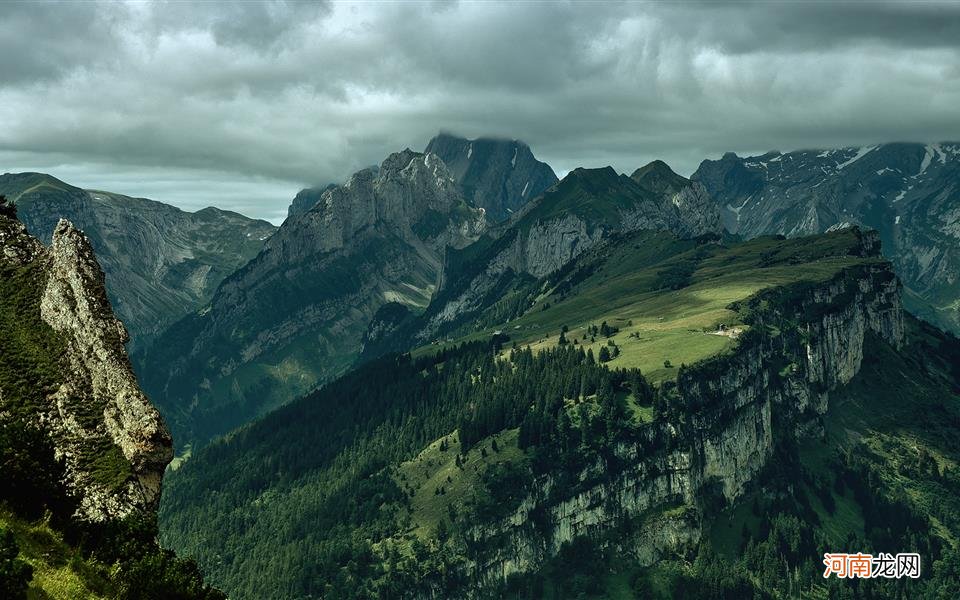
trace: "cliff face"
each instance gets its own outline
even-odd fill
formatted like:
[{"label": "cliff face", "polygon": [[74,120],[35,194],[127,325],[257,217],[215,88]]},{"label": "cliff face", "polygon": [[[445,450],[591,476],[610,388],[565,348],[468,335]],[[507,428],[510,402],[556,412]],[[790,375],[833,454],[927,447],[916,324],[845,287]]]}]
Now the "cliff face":
[{"label": "cliff face", "polygon": [[287,218],[290,219],[306,213],[317,204],[324,192],[337,186],[333,183],[325,186],[304,189],[297,193],[288,208],[288,213]]},{"label": "cliff face", "polygon": [[670,553],[681,553],[695,546],[702,533],[703,499],[720,493],[727,501],[738,498],[749,488],[772,455],[776,441],[784,437],[801,438],[820,429],[818,418],[826,412],[830,391],[848,382],[859,371],[866,339],[878,339],[899,349],[905,341],[899,282],[888,264],[880,262],[846,269],[829,281],[771,290],[750,300],[740,309],[748,311],[751,327],[732,354],[716,357],[681,371],[668,404],[678,417],[652,423],[644,428],[636,442],[617,447],[618,469],[612,476],[598,477],[611,467],[599,463],[581,473],[575,485],[560,490],[552,477],[544,477],[508,519],[477,527],[470,532],[482,552],[472,556],[471,575],[480,584],[497,584],[511,573],[531,571],[576,536],[588,536],[647,565]]},{"label": "cliff face", "polygon": [[909,293],[904,298],[910,310],[956,332],[960,330],[960,191],[960,143],[925,144],[897,143],[866,147],[764,154],[745,158],[729,153],[717,161],[704,161],[692,177],[703,184],[720,206],[725,228],[748,238],[764,234],[807,235],[823,232],[843,223],[863,225],[879,231],[885,252]]},{"label": "cliff face", "polygon": [[537,160],[527,145],[521,141],[484,138],[471,140],[442,133],[431,140],[424,151],[440,157],[448,167],[452,175],[462,190],[465,198],[473,206],[484,209],[488,218],[495,222],[507,219],[529,201],[537,197],[559,180],[547,164]]},{"label": "cliff face", "polygon": [[487,227],[482,212],[467,205],[444,163],[437,156],[404,150],[387,157],[378,170],[365,169],[353,175],[346,184],[327,189],[310,211],[286,221],[252,261],[223,282],[210,305],[171,328],[142,362],[145,388],[163,401],[179,439],[204,441],[309,391],[324,380],[347,370],[359,350],[362,335],[378,309],[387,302],[422,308],[428,304],[439,281],[442,262],[448,248],[460,248],[472,241]]},{"label": "cliff face", "polygon": [[129,328],[132,350],[142,348],[171,323],[207,302],[223,279],[255,256],[276,227],[264,221],[254,220],[232,212],[211,208],[192,213],[158,202],[100,191],[83,190],[38,172],[0,175],[0,193],[17,202],[19,217],[31,233],[47,245],[60,218],[68,219],[87,235],[106,274],[107,292],[116,313]]},{"label": "cliff face", "polygon": [[79,501],[79,517],[100,521],[156,510],[160,496],[160,485],[164,469],[172,457],[172,441],[160,416],[138,386],[124,347],[128,335],[122,323],[115,317],[106,295],[104,277],[87,238],[64,219],[54,229],[49,249],[27,234],[25,227],[17,220],[0,217],[0,245],[5,269],[37,269],[40,305],[33,308],[63,346],[62,356],[49,358],[59,363],[58,385],[47,394],[36,415],[37,422],[52,440],[56,458],[64,462],[66,478],[63,484]]}]

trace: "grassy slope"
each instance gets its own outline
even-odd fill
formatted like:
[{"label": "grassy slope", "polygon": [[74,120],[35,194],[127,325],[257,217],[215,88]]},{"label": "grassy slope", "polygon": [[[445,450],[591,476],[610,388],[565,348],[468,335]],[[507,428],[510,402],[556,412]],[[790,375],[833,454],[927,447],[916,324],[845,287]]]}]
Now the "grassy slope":
[{"label": "grassy slope", "polygon": [[[728,327],[741,325],[735,312],[727,308],[733,302],[745,299],[763,288],[801,281],[819,281],[829,278],[845,267],[871,260],[846,255],[857,243],[851,231],[819,237],[814,244],[807,240],[778,240],[767,236],[736,245],[707,247],[712,256],[696,260],[698,249],[694,242],[678,240],[667,234],[642,233],[630,241],[601,249],[601,266],[561,301],[545,292],[532,309],[513,321],[472,333],[456,341],[488,338],[495,330],[502,330],[519,344],[539,349],[556,345],[562,326],[568,326],[567,340],[584,342],[585,328],[605,321],[620,330],[613,338],[622,353],[610,363],[611,367],[637,367],[654,383],[675,377],[677,367],[683,363],[690,364],[732,348],[732,338],[715,334],[720,323]],[[678,290],[663,289],[661,273],[679,263],[697,262],[690,285]],[[594,342],[585,344],[597,355],[607,339],[597,335]],[[414,351],[415,355],[431,352],[437,346],[426,346]],[[667,359],[673,367],[664,368]]]},{"label": "grassy slope", "polygon": [[[554,344],[563,325],[569,326],[568,339],[582,338],[581,328],[604,321],[622,329],[613,337],[624,353],[612,362],[613,367],[639,365],[654,382],[675,376],[675,369],[664,369],[663,362],[668,359],[676,366],[696,361],[731,348],[731,338],[705,333],[716,330],[718,323],[737,325],[736,313],[726,307],[766,287],[805,280],[814,281],[830,278],[843,268],[873,261],[849,255],[860,243],[853,232],[842,232],[809,240],[779,240],[769,237],[736,244],[699,246],[694,241],[682,241],[665,234],[641,234],[589,253],[578,262],[594,265],[587,276],[577,279],[575,272],[555,280],[526,314],[508,323],[482,329],[457,340],[487,339],[498,329],[507,333],[519,344],[542,348]],[[483,440],[467,454],[464,468],[458,468],[454,460],[459,447],[455,431],[435,440],[410,459],[387,468],[400,487],[410,495],[409,507],[398,515],[402,524],[401,536],[408,542],[435,537],[438,523],[449,515],[449,505],[461,509],[489,465],[505,460],[524,460],[524,456],[516,446],[516,430],[497,433],[498,452],[492,451],[492,439]],[[305,482],[319,475],[315,472],[288,489],[264,489],[253,501],[261,511],[276,502],[276,509],[298,505],[298,497],[310,491]],[[696,263],[688,285],[677,290],[663,290],[662,274],[678,264]],[[650,420],[652,413],[650,406],[639,406],[629,397],[628,404],[637,420]],[[622,596],[628,583],[626,571],[615,571],[610,583]],[[417,349],[414,354],[434,353],[441,345],[431,345]],[[245,456],[255,457],[261,449],[248,448]],[[595,355],[604,339],[598,337],[593,346]],[[572,287],[563,288],[563,283],[572,281]],[[443,440],[448,449],[439,450]]]},{"label": "grassy slope", "polygon": [[33,575],[27,595],[28,600],[93,600],[110,596],[110,583],[99,574],[103,567],[82,558],[79,552],[64,542],[61,535],[53,529],[44,521],[31,522],[21,519],[6,509],[0,508],[0,527],[12,532],[20,550],[19,558],[33,567]]},{"label": "grassy slope", "polygon": [[[480,475],[488,466],[498,463],[524,460],[524,455],[517,445],[518,429],[512,429],[495,434],[469,450],[461,460],[462,467],[457,467],[455,458],[460,452],[460,445],[456,432],[435,441],[414,458],[399,465],[395,479],[401,487],[412,492],[409,512],[410,524],[405,531],[425,539],[435,535],[437,525],[441,519],[449,520],[449,507],[460,508],[480,483]],[[497,451],[492,450],[494,441],[497,445]],[[442,487],[443,494],[436,493]]]}]

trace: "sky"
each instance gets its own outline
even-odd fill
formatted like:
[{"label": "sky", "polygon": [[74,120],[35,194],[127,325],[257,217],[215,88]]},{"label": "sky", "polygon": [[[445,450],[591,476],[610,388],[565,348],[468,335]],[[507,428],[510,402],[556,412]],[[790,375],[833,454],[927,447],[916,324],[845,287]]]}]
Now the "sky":
[{"label": "sky", "polygon": [[5,2],[0,5],[0,172],[43,171],[80,186],[151,198],[192,210],[212,205],[280,223],[294,194],[303,187],[345,180],[352,173],[406,147],[421,150],[439,130],[470,137],[492,136],[523,140],[561,175],[577,166],[611,166],[626,173],[658,157],[688,176],[701,161],[730,151],[745,154],[902,141],[960,141],[960,2],[676,2],[672,3],[534,2],[395,2],[333,3],[257,2],[90,2]]}]

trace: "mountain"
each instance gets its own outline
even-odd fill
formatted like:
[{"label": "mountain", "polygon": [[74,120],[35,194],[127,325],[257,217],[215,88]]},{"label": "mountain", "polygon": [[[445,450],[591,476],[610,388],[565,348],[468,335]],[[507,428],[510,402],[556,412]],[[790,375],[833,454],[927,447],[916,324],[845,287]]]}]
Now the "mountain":
[{"label": "mountain", "polygon": [[156,541],[156,513],[164,470],[173,455],[171,438],[160,416],[139,387],[125,350],[126,329],[114,316],[105,291],[105,277],[96,260],[90,240],[64,219],[54,227],[49,248],[30,236],[9,205],[0,198],[0,357],[0,477],[4,481],[0,495],[0,543],[4,564],[0,574],[0,589],[8,598],[35,597],[49,598],[140,597],[146,591],[159,597],[222,598],[204,585],[195,565],[159,548]]},{"label": "mountain", "polygon": [[288,212],[287,219],[291,219],[307,212],[319,202],[324,192],[332,188],[336,187],[336,183],[323,186],[303,189],[296,195],[288,208]]},{"label": "mountain", "polygon": [[142,348],[170,324],[206,303],[222,280],[253,257],[276,228],[268,222],[250,219],[236,213],[208,207],[193,214],[155,201],[74,187],[45,174],[34,173],[0,174],[0,193],[17,203],[20,219],[46,244],[59,219],[66,218],[87,234],[106,272],[108,294],[119,316],[130,330],[132,349]]},{"label": "mountain", "polygon": [[704,161],[692,178],[703,183],[720,204],[726,229],[747,237],[775,233],[790,236],[821,232],[845,223],[860,224],[878,230],[886,252],[906,287],[905,304],[913,313],[960,333],[960,143],[927,144],[894,143],[876,146],[766,154],[743,159],[730,152],[717,161]]},{"label": "mountain", "polygon": [[140,360],[145,387],[160,403],[175,433],[181,440],[202,442],[315,388],[322,381],[343,372],[352,364],[370,319],[385,302],[394,302],[420,310],[427,306],[439,280],[446,248],[464,246],[476,238],[485,228],[482,212],[467,205],[446,166],[436,156],[407,150],[390,155],[376,171],[368,168],[353,175],[346,184],[326,190],[313,208],[299,217],[285,221],[253,260],[222,282],[209,305],[174,324]]},{"label": "mountain", "polygon": [[[464,326],[465,336],[374,360],[200,451],[174,474],[160,510],[164,541],[197,559],[233,598],[522,597],[786,598],[801,589],[812,597],[846,597],[848,581],[821,577],[823,551],[919,552],[923,579],[906,582],[910,597],[952,597],[959,557],[953,543],[960,531],[960,342],[903,313],[899,283],[875,233],[850,227],[828,234],[792,239],[761,237],[743,243],[716,236],[684,239],[668,232],[643,230],[613,233],[575,256],[565,269],[537,278],[539,295],[512,318]],[[895,597],[904,581],[859,580],[860,597]],[[618,184],[618,175],[580,173],[576,189],[602,190]]]},{"label": "mountain", "polygon": [[658,161],[638,170],[630,177],[616,173],[611,167],[599,169],[576,169],[542,195],[528,203],[507,223],[493,229],[475,244],[448,254],[441,286],[426,312],[413,319],[393,309],[392,321],[380,315],[364,339],[364,355],[373,356],[387,350],[411,348],[410,343],[430,341],[455,330],[470,319],[485,320],[477,316],[487,312],[489,320],[507,320],[525,311],[540,294],[540,279],[564,270],[576,258],[611,236],[642,230],[671,232],[684,238],[718,234],[722,231],[718,210],[701,185],[677,175],[663,162]]},{"label": "mountain", "polygon": [[520,209],[525,203],[538,196],[557,182],[557,177],[548,165],[536,159],[527,145],[520,141],[489,138],[467,139],[441,133],[428,143],[425,152],[435,154],[442,159],[463,191],[464,196],[471,205],[484,209],[488,218],[495,222],[502,221]]}]

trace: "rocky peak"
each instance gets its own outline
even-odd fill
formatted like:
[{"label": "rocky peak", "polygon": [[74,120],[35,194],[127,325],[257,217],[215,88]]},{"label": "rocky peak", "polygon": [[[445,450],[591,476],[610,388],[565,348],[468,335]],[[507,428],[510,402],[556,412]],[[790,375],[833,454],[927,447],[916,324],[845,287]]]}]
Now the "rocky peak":
[{"label": "rocky peak", "polygon": [[436,155],[419,153],[406,149],[386,157],[379,169],[364,169],[356,173],[342,186],[333,186],[325,191],[315,206],[301,219],[289,227],[284,227],[266,247],[309,245],[312,251],[342,248],[361,231],[374,226],[384,226],[409,242],[427,242],[439,251],[445,244],[461,246],[475,238],[484,229],[482,212],[468,207],[444,162]]},{"label": "rocky peak", "polygon": [[472,206],[484,209],[491,221],[502,221],[557,182],[557,177],[547,164],[537,160],[528,146],[523,141],[491,138],[467,139],[443,133],[431,139],[424,152],[435,154],[443,160],[462,191],[465,198]]},{"label": "rocky peak", "polygon": [[323,186],[306,188],[297,193],[293,200],[288,208],[288,213],[287,218],[292,219],[305,213],[315,206],[321,198],[323,193],[332,188],[337,187],[333,183]]},{"label": "rocky peak", "polygon": [[123,324],[115,317],[106,295],[104,277],[87,237],[66,220],[58,221],[49,249],[30,236],[20,222],[0,216],[0,245],[5,263],[18,267],[36,266],[41,271],[39,316],[64,346],[62,356],[52,358],[62,363],[58,386],[46,397],[47,405],[36,418],[51,438],[57,458],[64,461],[66,481],[61,483],[79,500],[78,516],[97,521],[119,518],[135,513],[154,511],[158,505],[163,471],[172,457],[172,441],[160,415],[139,388],[124,347],[128,337]]},{"label": "rocky peak", "polygon": [[254,259],[223,282],[208,307],[184,321],[183,329],[160,339],[143,362],[157,367],[144,375],[145,386],[171,405],[172,423],[179,438],[199,444],[313,389],[316,385],[348,368],[358,351],[365,330],[380,307],[389,301],[421,309],[427,306],[442,277],[443,261],[449,247],[460,248],[477,239],[487,226],[482,210],[469,206],[443,161],[437,155],[406,150],[389,155],[378,169],[362,169],[343,184],[329,188],[309,211],[284,223]]},{"label": "rocky peak", "polygon": [[638,184],[658,193],[673,195],[677,193],[683,188],[692,185],[689,180],[677,174],[664,162],[660,160],[655,160],[650,163],[636,170],[630,177]]}]

